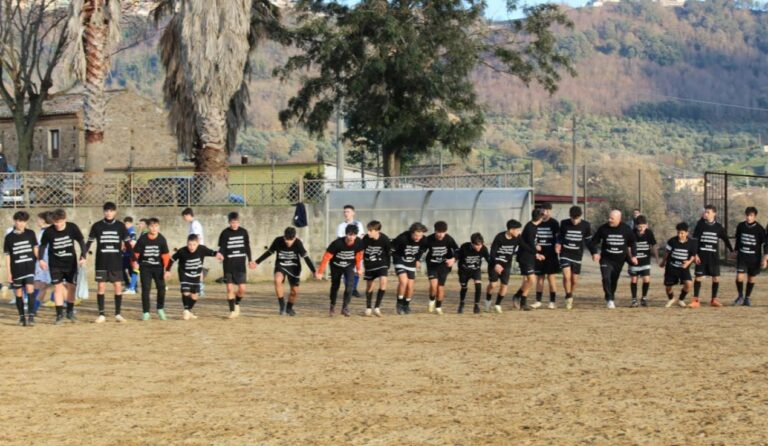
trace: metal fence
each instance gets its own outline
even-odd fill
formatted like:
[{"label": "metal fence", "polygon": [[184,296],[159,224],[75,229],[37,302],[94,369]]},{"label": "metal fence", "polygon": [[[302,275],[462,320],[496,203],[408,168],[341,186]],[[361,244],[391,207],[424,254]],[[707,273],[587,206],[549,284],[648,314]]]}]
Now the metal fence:
[{"label": "metal fence", "polygon": [[54,173],[42,172],[0,173],[0,206],[8,208],[49,207],[87,207],[100,206],[109,200],[120,206],[141,207],[170,206],[244,206],[285,205],[300,202],[321,202],[330,189],[402,189],[530,187],[530,176],[529,172],[476,175],[404,177],[361,179],[344,181],[296,179],[296,181],[279,183],[251,182],[235,176],[225,177],[203,174],[168,176],[149,176],[144,173],[117,173],[93,174],[78,172]]}]

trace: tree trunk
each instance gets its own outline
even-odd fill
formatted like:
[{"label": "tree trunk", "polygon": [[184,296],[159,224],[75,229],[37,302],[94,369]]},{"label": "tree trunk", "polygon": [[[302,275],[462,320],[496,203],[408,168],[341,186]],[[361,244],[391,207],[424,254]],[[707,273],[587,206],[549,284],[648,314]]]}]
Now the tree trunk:
[{"label": "tree trunk", "polygon": [[226,141],[227,131],[225,110],[210,110],[204,116],[201,112],[198,122],[198,133],[200,136],[200,145],[195,156],[195,171],[219,177],[226,177],[228,173],[228,161],[226,149]]},{"label": "tree trunk", "polygon": [[18,142],[18,156],[16,164],[16,171],[25,171],[29,170],[31,157],[34,149],[34,127],[30,130],[23,115],[21,116],[15,116],[15,125]]},{"label": "tree trunk", "polygon": [[106,117],[105,81],[109,63],[106,52],[108,33],[108,23],[104,12],[105,0],[86,0],[83,6],[82,13],[85,26],[83,37],[83,41],[86,60],[85,95],[84,107],[85,113],[86,147],[86,171],[100,173],[104,171],[108,160],[105,153],[105,147],[103,142]]},{"label": "tree trunk", "polygon": [[398,149],[390,148],[383,148],[383,164],[384,176],[388,178],[400,176],[401,172],[401,165],[400,152]]}]

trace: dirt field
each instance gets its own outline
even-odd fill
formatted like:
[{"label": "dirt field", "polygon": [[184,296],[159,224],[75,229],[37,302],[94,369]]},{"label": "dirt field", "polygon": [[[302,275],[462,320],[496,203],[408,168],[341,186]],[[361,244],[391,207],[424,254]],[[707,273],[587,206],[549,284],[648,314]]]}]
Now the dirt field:
[{"label": "dirt field", "polygon": [[[661,309],[663,292],[657,282],[652,288],[654,308],[628,309],[628,280],[622,278],[618,310],[604,310],[594,273],[589,273],[575,310],[508,311],[501,315],[456,315],[457,287],[452,275],[445,316],[427,315],[424,278],[414,304],[417,314],[405,317],[394,316],[394,292],[387,295],[385,319],[360,317],[365,299],[353,299],[353,318],[326,317],[328,281],[304,283],[297,318],[278,317],[269,283],[253,284],[239,320],[229,321],[220,286],[208,285],[209,295],[196,307],[199,321],[180,321],[181,305],[175,285],[170,288],[168,310],[173,321],[138,322],[138,296],[127,298],[125,313],[130,323],[94,325],[95,296],[78,309],[81,323],[52,327],[52,309],[42,309],[36,328],[15,327],[15,307],[3,302],[0,311],[0,374],[0,444],[148,444],[278,444],[467,445],[490,444],[768,444],[768,297],[768,282],[762,277],[756,292],[756,308]],[[733,299],[731,273],[721,287],[724,301]]]}]

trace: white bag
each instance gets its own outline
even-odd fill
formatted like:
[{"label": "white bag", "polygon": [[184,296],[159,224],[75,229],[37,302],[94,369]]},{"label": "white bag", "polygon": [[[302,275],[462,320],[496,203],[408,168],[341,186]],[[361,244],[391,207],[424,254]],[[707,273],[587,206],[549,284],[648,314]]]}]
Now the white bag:
[{"label": "white bag", "polygon": [[87,275],[87,270],[84,266],[79,268],[76,280],[76,298],[85,300],[89,298],[89,293]]}]

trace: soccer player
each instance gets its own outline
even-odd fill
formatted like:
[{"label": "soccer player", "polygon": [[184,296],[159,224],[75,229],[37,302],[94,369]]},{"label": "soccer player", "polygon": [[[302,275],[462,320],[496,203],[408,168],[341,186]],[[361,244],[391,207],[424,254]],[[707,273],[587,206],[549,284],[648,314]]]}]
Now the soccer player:
[{"label": "soccer player", "polygon": [[346,317],[350,316],[349,307],[355,271],[362,275],[363,244],[361,240],[357,237],[358,231],[357,225],[351,224],[347,226],[345,237],[334,240],[328,247],[316,272],[316,277],[320,279],[329,262],[331,266],[331,283],[329,316],[333,316],[342,278],[344,282],[344,290],[342,308],[342,314]]},{"label": "soccer player", "polygon": [[[75,297],[75,281],[78,266],[84,265],[86,260],[85,242],[81,231],[75,223],[68,222],[66,212],[62,209],[57,209],[51,213],[53,224],[44,231],[39,250],[48,254],[48,260],[40,260],[40,267],[44,270],[50,269],[51,281],[54,286],[54,293],[56,308],[56,316],[55,325],[61,325],[64,321],[64,303],[66,299],[66,318],[73,323],[77,321],[74,313]],[[77,255],[75,244],[79,246],[81,255],[79,262]]]},{"label": "soccer player", "polygon": [[[630,307],[636,308],[640,305],[644,307],[648,307],[648,302],[647,298],[651,280],[651,257],[655,260],[659,259],[657,243],[654,233],[648,226],[648,222],[645,216],[639,215],[634,220],[634,232],[637,246],[636,251],[637,265],[629,265],[628,271],[631,282],[630,286],[632,299]],[[638,283],[642,277],[642,294],[639,303],[637,299]]]},{"label": "soccer player", "polygon": [[[544,261],[544,256],[540,253],[541,249],[537,242],[537,226],[542,222],[542,211],[539,209],[534,209],[531,214],[531,220],[524,227],[518,241],[517,260],[520,269],[520,273],[523,278],[521,285],[513,297],[513,305],[518,309],[527,311],[533,308],[527,304],[527,299],[530,289],[535,288],[536,283],[535,266],[535,261]],[[507,223],[509,228],[510,222]],[[520,223],[513,224],[515,226]]]},{"label": "soccer player", "polygon": [[[664,281],[668,298],[666,307],[669,308],[676,304],[681,307],[686,308],[685,298],[692,288],[692,280],[689,268],[695,261],[696,253],[696,242],[688,237],[689,227],[687,223],[683,222],[676,225],[677,237],[670,238],[665,247],[665,255],[660,263],[660,267],[666,267]],[[677,284],[683,285],[678,300],[674,300],[673,287]]]},{"label": "soccer player", "polygon": [[[488,264],[488,276],[489,284],[486,291],[486,312],[490,311],[491,302],[492,296],[495,291],[497,285],[500,283],[495,305],[495,310],[498,314],[502,312],[501,302],[503,301],[507,291],[512,264],[520,242],[520,234],[522,225],[514,219],[506,221],[506,231],[500,233],[495,236],[490,248]],[[479,307],[476,301],[473,311],[475,314],[479,313]]]},{"label": "soccer player", "polygon": [[240,218],[238,212],[230,212],[228,216],[229,226],[222,231],[218,239],[219,251],[223,257],[223,263],[224,281],[226,285],[227,297],[229,308],[229,320],[240,316],[240,304],[245,295],[246,290],[247,274],[246,264],[250,269],[255,269],[257,263],[253,261],[248,231],[240,225]]},{"label": "soccer player", "polygon": [[192,311],[198,299],[202,277],[202,273],[205,257],[216,257],[220,260],[224,258],[221,254],[199,243],[199,236],[196,234],[189,234],[187,240],[187,245],[176,251],[171,258],[165,269],[169,275],[174,262],[178,261],[178,272],[184,310],[182,320],[198,319],[192,312]]},{"label": "soccer player", "polygon": [[124,280],[126,287],[123,293],[125,295],[132,295],[136,294],[136,288],[138,284],[138,271],[133,269],[132,252],[137,240],[137,228],[132,217],[126,216],[123,221],[130,240],[126,245],[123,254],[123,258]]},{"label": "soccer player", "polygon": [[97,244],[95,264],[95,277],[97,284],[97,302],[99,314],[94,323],[102,323],[106,322],[105,309],[105,295],[107,283],[113,284],[115,304],[115,321],[120,322],[126,322],[121,314],[123,275],[123,253],[131,239],[123,222],[115,219],[117,207],[113,202],[108,202],[103,205],[103,219],[93,224],[90,230],[84,253],[86,257],[93,243]]},{"label": "soccer player", "polygon": [[[368,233],[362,238],[362,242],[364,250],[363,258],[364,274],[364,279],[366,282],[366,306],[365,315],[370,317],[372,314],[378,317],[383,316],[380,309],[386,291],[388,279],[388,273],[391,262],[391,242],[388,236],[381,232],[382,225],[379,221],[373,220],[367,224]],[[373,306],[373,289],[377,279],[379,282],[379,288],[376,295],[375,306]]]},{"label": "soccer player", "polygon": [[[760,273],[761,267],[765,268],[768,263],[768,253],[761,259],[762,250],[766,240],[766,230],[756,220],[758,212],[755,207],[750,206],[745,209],[745,221],[738,224],[736,231],[736,244],[735,249],[737,253],[736,278],[736,284],[738,295],[732,305],[738,305],[751,306],[750,299],[757,277]],[[747,279],[746,292],[744,294],[744,283],[745,275]]]},{"label": "soccer player", "polygon": [[455,253],[458,249],[458,245],[452,237],[447,234],[448,226],[446,222],[442,221],[437,221],[434,225],[434,233],[430,235],[426,239],[426,256],[427,270],[429,282],[429,300],[428,313],[436,312],[439,316],[443,314],[442,305],[445,295],[445,284],[455,262]]},{"label": "soccer player", "polygon": [[396,311],[398,315],[406,315],[411,313],[410,305],[414,292],[414,286],[416,270],[420,268],[420,260],[426,249],[426,239],[424,235],[428,229],[422,224],[418,222],[412,224],[409,229],[396,237],[392,244],[392,256],[396,274],[398,278],[397,301]]},{"label": "soccer player", "polygon": [[166,239],[160,232],[160,221],[156,218],[147,219],[148,227],[148,233],[141,235],[134,248],[134,254],[140,273],[142,308],[142,321],[150,321],[150,297],[152,282],[154,282],[157,293],[157,300],[156,305],[158,318],[164,321],[168,319],[164,310],[166,289],[166,280],[170,278],[170,272],[166,271],[170,262],[170,254]]},{"label": "soccer player", "polygon": [[[19,316],[18,324],[21,326],[34,325],[35,304],[34,287],[35,268],[38,255],[38,242],[34,231],[26,227],[30,217],[26,211],[18,211],[13,215],[14,229],[4,237],[4,251],[6,258],[7,276],[15,295],[15,302]],[[26,292],[28,309],[27,317],[25,319],[24,298],[24,292]]]},{"label": "soccer player", "polygon": [[727,235],[722,225],[716,221],[717,211],[715,205],[707,204],[702,217],[697,223],[694,229],[693,236],[697,244],[697,255],[695,261],[695,275],[693,287],[693,296],[690,308],[700,308],[700,289],[704,277],[711,277],[712,285],[710,307],[722,307],[718,299],[718,294],[720,278],[720,260],[718,252],[719,240],[723,241],[729,253],[733,252],[733,248]]},{"label": "soccer player", "polygon": [[622,213],[617,210],[612,210],[609,215],[608,222],[600,226],[593,237],[591,244],[594,261],[600,264],[602,283],[607,309],[615,309],[614,300],[619,278],[625,262],[629,258],[631,265],[637,265],[636,249],[637,247],[634,233],[628,226],[622,222]]},{"label": "soccer player", "polygon": [[[188,207],[182,211],[182,219],[189,224],[188,231],[188,236],[193,234],[198,236],[198,243],[201,245],[205,245],[204,238],[204,233],[202,224],[195,217],[192,208]],[[204,298],[205,292],[205,285],[204,280],[205,270],[200,279],[200,285],[199,296]]]},{"label": "soccer player", "polygon": [[[362,239],[366,233],[363,223],[355,219],[355,215],[356,211],[353,205],[348,204],[344,206],[343,211],[344,221],[337,226],[337,238],[344,238],[346,235],[346,229],[348,225],[353,224],[358,228],[357,236]],[[358,291],[359,275],[355,274],[353,281],[352,297],[361,297]]]},{"label": "soccer player", "polygon": [[473,281],[475,290],[474,303],[474,314],[480,313],[480,309],[479,305],[481,297],[482,291],[481,268],[483,259],[490,265],[490,256],[488,248],[484,244],[484,237],[479,233],[473,233],[470,237],[470,241],[461,245],[457,253],[458,268],[460,289],[460,301],[457,313],[462,314],[464,310],[465,301],[468,290],[469,281]]},{"label": "soccer player", "polygon": [[[38,301],[35,305],[35,315],[37,314],[38,304],[45,300],[46,292],[51,283],[50,271],[41,269],[39,262],[36,262],[35,275],[35,295]],[[52,225],[51,211],[45,211],[38,214],[37,219],[37,224],[40,229],[37,235],[38,245],[40,244],[45,229]],[[48,258],[47,252],[38,250],[38,258],[47,262]],[[55,303],[53,293],[48,301],[44,305],[47,307],[55,307]]]},{"label": "soccer player", "polygon": [[563,274],[563,285],[565,293],[566,309],[572,309],[573,305],[573,295],[580,274],[584,248],[590,246],[592,236],[590,223],[582,218],[582,209],[578,206],[572,206],[569,210],[569,214],[570,218],[563,220],[560,224],[560,230],[558,234],[555,247],[555,251],[559,256],[560,267]]},{"label": "soccer player", "polygon": [[[267,251],[254,261],[257,266],[273,254],[277,254],[274,270],[274,285],[279,307],[279,315],[296,316],[294,305],[298,298],[298,292],[302,267],[300,259],[303,259],[312,273],[314,274],[316,270],[302,242],[297,236],[295,227],[287,227],[282,237],[275,238]],[[284,281],[288,280],[290,288],[287,305],[284,297]]]},{"label": "soccer player", "polygon": [[537,243],[541,248],[540,253],[544,259],[536,261],[535,265],[537,281],[536,286],[536,302],[532,304],[532,308],[538,308],[542,305],[542,301],[545,278],[549,287],[549,300],[548,309],[556,309],[556,274],[560,271],[559,266],[558,257],[555,248],[556,237],[559,232],[559,223],[551,217],[552,206],[551,203],[544,203],[539,206],[542,212],[542,221],[537,227]]}]

